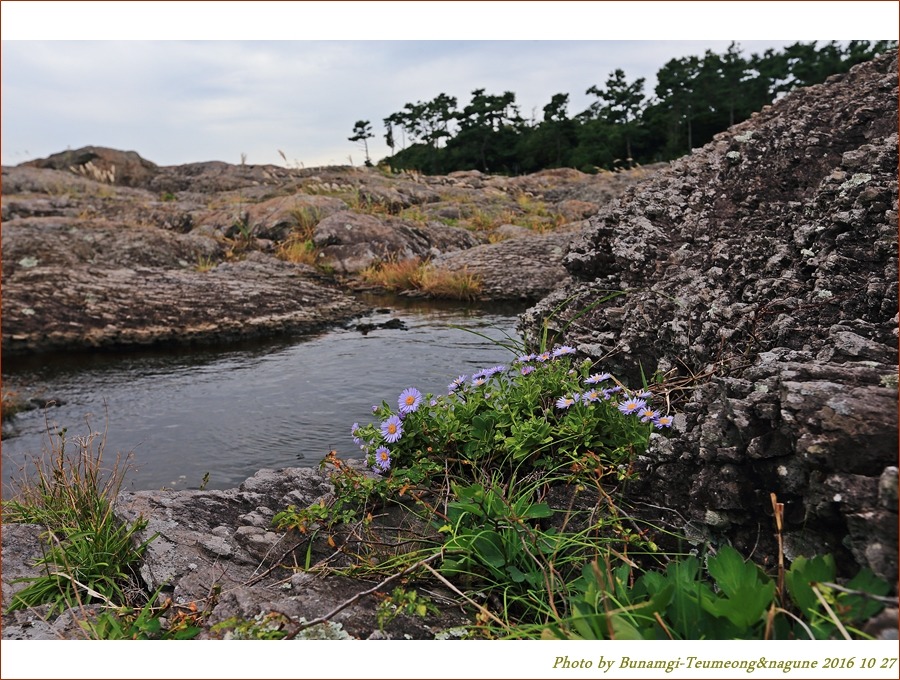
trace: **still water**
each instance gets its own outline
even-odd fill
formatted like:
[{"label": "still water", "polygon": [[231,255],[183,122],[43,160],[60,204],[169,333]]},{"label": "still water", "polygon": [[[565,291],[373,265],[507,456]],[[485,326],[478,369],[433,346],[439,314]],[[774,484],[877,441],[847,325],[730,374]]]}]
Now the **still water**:
[{"label": "still water", "polygon": [[315,466],[332,448],[347,457],[360,453],[351,441],[350,428],[354,422],[371,423],[373,405],[385,400],[394,407],[398,395],[406,386],[441,395],[456,376],[512,360],[514,354],[482,336],[503,342],[515,337],[517,308],[482,308],[378,297],[371,303],[389,306],[359,321],[376,325],[398,318],[406,328],[378,328],[365,334],[352,328],[339,328],[315,336],[202,349],[190,348],[122,353],[92,353],[13,358],[3,362],[3,381],[41,388],[42,394],[65,402],[62,406],[20,413],[14,419],[14,435],[2,441],[3,495],[26,459],[48,448],[47,422],[53,430],[65,426],[69,440],[92,430],[108,430],[104,459],[113,462],[117,453],[134,453],[125,487],[130,489],[197,488],[209,472],[207,488],[233,488],[262,467]]}]

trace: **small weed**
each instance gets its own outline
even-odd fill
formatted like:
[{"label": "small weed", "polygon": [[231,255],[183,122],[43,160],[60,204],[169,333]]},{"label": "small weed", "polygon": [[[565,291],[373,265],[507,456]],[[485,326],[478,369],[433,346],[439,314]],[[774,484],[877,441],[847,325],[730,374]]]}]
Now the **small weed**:
[{"label": "small weed", "polygon": [[470,216],[466,218],[465,222],[468,228],[475,231],[490,231],[504,223],[502,216],[477,208],[472,211]]},{"label": "small weed", "polygon": [[82,626],[92,639],[101,640],[183,640],[195,638],[201,631],[200,625],[202,617],[194,603],[187,607],[176,608],[169,599],[161,607],[150,604],[157,598],[153,597],[147,604],[140,608],[125,607],[101,612],[95,618],[80,622]]},{"label": "small weed", "polygon": [[25,405],[21,399],[17,391],[4,388],[0,392],[0,417],[4,421],[12,419],[16,414],[25,409]]},{"label": "small weed", "polygon": [[218,263],[211,256],[198,255],[194,269],[198,272],[203,273],[214,269]]},{"label": "small weed", "polygon": [[293,236],[296,240],[307,241],[312,240],[316,225],[320,222],[323,216],[320,210],[313,206],[301,206],[291,210],[290,214],[295,223],[295,230]]},{"label": "small weed", "polygon": [[312,240],[305,240],[291,238],[280,244],[276,254],[280,259],[297,264],[305,264],[313,266],[318,266],[318,262],[319,252],[316,248]]},{"label": "small weed", "polygon": [[396,215],[403,209],[399,206],[381,199],[357,188],[352,193],[349,200],[349,204],[352,210],[361,214],[367,214],[375,216],[385,216]]},{"label": "small weed", "polygon": [[437,268],[427,264],[420,270],[417,282],[418,288],[426,295],[436,298],[471,301],[478,299],[482,289],[482,283],[480,277],[476,274],[469,272],[467,268],[452,271]]},{"label": "small weed", "polygon": [[418,257],[404,260],[391,262],[383,262],[371,265],[360,272],[360,276],[363,280],[392,292],[416,289],[416,279],[419,271],[422,266],[422,262]]},{"label": "small weed", "polygon": [[387,596],[379,602],[376,615],[379,629],[383,631],[388,624],[400,615],[415,616],[423,619],[429,614],[435,614],[439,612],[430,599],[421,595],[414,590],[408,590],[402,587],[398,586]]},{"label": "small weed", "polygon": [[95,602],[118,606],[129,604],[134,594],[139,593],[137,569],[146,547],[156,536],[139,543],[136,536],[147,524],[142,518],[131,524],[119,522],[113,514],[113,506],[127,468],[127,462],[118,457],[110,470],[103,467],[104,434],[90,430],[90,434],[68,441],[65,428],[50,434],[51,450],[33,461],[34,472],[14,481],[15,498],[3,503],[4,521],[34,523],[46,526],[44,555],[37,563],[43,574],[16,580],[29,584],[12,598],[10,610],[50,603],[53,611]]},{"label": "small weed", "polygon": [[416,205],[409,208],[404,209],[399,213],[399,217],[412,221],[423,224],[427,223],[431,218],[420,208],[422,207]]}]

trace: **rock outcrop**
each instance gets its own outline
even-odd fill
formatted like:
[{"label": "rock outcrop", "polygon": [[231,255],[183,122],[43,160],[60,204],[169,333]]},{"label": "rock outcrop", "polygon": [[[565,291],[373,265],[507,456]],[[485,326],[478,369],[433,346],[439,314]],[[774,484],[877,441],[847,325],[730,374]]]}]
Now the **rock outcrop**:
[{"label": "rock outcrop", "polygon": [[7,356],[23,352],[149,345],[163,343],[205,343],[290,332],[311,332],[361,314],[366,307],[346,294],[316,281],[317,273],[312,267],[290,263],[256,251],[235,262],[222,262],[204,272],[198,263],[219,259],[221,246],[211,238],[173,233],[153,227],[134,227],[129,224],[27,217],[3,225],[3,352]]},{"label": "rock outcrop", "polygon": [[[2,344],[6,353],[167,343],[217,342],[247,336],[306,331],[341,322],[364,308],[337,288],[365,268],[380,262],[417,258],[427,260],[469,253],[446,261],[448,270],[469,265],[483,280],[484,300],[538,299],[567,275],[560,265],[562,252],[583,217],[632,183],[653,172],[653,168],[592,176],[573,170],[553,170],[517,178],[489,177],[476,172],[437,177],[354,168],[289,168],[208,162],[159,167],[134,153],[87,146],[2,170],[3,274]],[[509,230],[519,230],[517,242],[487,244],[507,237]],[[292,258],[290,247],[298,247],[299,257]]]},{"label": "rock outcrop", "polygon": [[[289,468],[277,470],[261,470],[236,489],[220,491],[151,491],[123,493],[118,499],[117,516],[124,521],[134,521],[140,516],[148,520],[140,539],[159,534],[149,545],[140,571],[144,586],[181,606],[191,605],[204,615],[202,638],[231,636],[228,621],[257,622],[264,625],[276,611],[290,630],[296,623],[310,622],[340,608],[324,626],[309,630],[310,637],[428,639],[468,622],[450,593],[428,587],[438,611],[423,618],[402,615],[385,625],[378,625],[378,596],[362,596],[347,607],[340,607],[387,577],[372,576],[371,580],[307,572],[292,565],[339,565],[334,558],[345,559],[335,550],[353,537],[327,532],[274,531],[271,523],[275,513],[292,505],[302,508],[330,497],[333,489],[325,474],[310,468]],[[77,622],[90,617],[94,609],[84,612],[73,609],[51,621],[45,620],[46,607],[6,613],[5,608],[23,584],[12,581],[33,573],[30,563],[42,555],[39,546],[41,528],[34,525],[3,526],[3,639],[79,639],[86,635]],[[395,511],[376,521],[372,528],[402,546],[402,527],[410,519]],[[225,625],[222,631],[210,630],[219,623]]]},{"label": "rock outcrop", "polygon": [[649,519],[686,531],[698,540],[729,541],[758,560],[771,562],[777,556],[770,493],[785,505],[785,556],[833,552],[847,573],[865,565],[892,583],[897,579],[897,288],[897,51],[789,95],[623,195],[599,213],[563,260],[574,280],[525,313],[522,329],[536,341],[545,322],[563,340],[633,382],[657,369],[668,376],[669,395],[681,412],[673,438],[658,438],[637,464],[640,480],[632,487],[632,498]]},{"label": "rock outcrop", "polygon": [[457,251],[471,248],[481,243],[472,233],[462,228],[430,222],[422,224],[389,216],[380,218],[367,214],[359,214],[345,211],[325,218],[315,226],[313,242],[319,250],[319,261],[343,275],[357,274],[368,266],[384,261],[397,261],[415,258],[426,259],[437,256],[447,251]]},{"label": "rock outcrop", "polygon": [[52,155],[48,158],[31,161],[21,164],[26,167],[45,168],[72,172],[90,179],[111,184],[133,187],[145,185],[159,172],[159,167],[133,151],[123,151],[102,147],[89,146],[76,150],[69,150]]},{"label": "rock outcrop", "polygon": [[576,222],[568,229],[555,231],[539,235],[519,235],[493,243],[480,245],[464,251],[457,251],[440,255],[433,260],[435,267],[450,271],[466,271],[478,277],[482,285],[482,294],[492,300],[537,301],[571,278],[561,262],[569,242],[577,235],[581,222]]}]

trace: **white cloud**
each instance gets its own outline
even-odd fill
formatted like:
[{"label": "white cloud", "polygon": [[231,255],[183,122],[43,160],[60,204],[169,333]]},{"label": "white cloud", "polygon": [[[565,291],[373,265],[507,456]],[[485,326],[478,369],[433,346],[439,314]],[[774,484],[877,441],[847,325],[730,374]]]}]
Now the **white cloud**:
[{"label": "white cloud", "polygon": [[[403,108],[406,102],[427,101],[442,92],[457,97],[460,108],[469,102],[472,90],[483,87],[490,93],[514,91],[523,116],[540,115],[542,107],[558,92],[570,93],[570,116],[585,109],[593,98],[584,94],[590,85],[602,85],[612,70],[622,68],[630,79],[646,77],[645,93],[651,96],[656,72],[668,59],[727,49],[730,39],[713,41],[549,41],[503,40],[481,41],[204,41],[17,41],[4,41],[2,67],[2,163],[10,164],[89,144],[134,150],[150,160],[165,165],[207,160],[238,162],[243,152],[251,163],[282,163],[278,149],[307,166],[363,161],[358,145],[348,141],[355,120],[370,119],[376,136],[369,145],[375,160],[389,153],[383,139],[382,119]],[[792,43],[796,40],[740,41],[745,54]],[[397,9],[387,19],[395,20]]]}]

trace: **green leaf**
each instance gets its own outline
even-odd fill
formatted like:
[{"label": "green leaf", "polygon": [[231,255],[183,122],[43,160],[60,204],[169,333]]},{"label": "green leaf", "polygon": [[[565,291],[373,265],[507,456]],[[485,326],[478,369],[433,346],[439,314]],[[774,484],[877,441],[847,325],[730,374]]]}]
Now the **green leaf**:
[{"label": "green leaf", "polygon": [[710,575],[725,594],[730,596],[747,585],[753,585],[759,582],[759,572],[756,566],[745,562],[738,552],[732,547],[726,545],[719,549],[718,554],[708,559],[707,566]]},{"label": "green leaf", "polygon": [[725,596],[708,602],[703,603],[706,610],[715,615],[725,617],[741,630],[745,630],[762,619],[774,598],[775,584],[769,581],[765,582],[761,580],[762,574],[756,565],[746,562],[735,549],[729,546],[724,546],[715,557],[708,559],[708,570]]},{"label": "green leaf", "polygon": [[512,580],[516,583],[522,583],[526,579],[526,575],[514,565],[508,565],[507,568],[507,572]]},{"label": "green leaf", "polygon": [[539,503],[537,504],[530,505],[522,512],[517,514],[520,519],[524,520],[533,519],[548,518],[553,515],[553,511],[547,503]]},{"label": "green leaf", "polygon": [[492,567],[499,568],[503,566],[507,561],[502,548],[503,544],[502,538],[497,532],[490,530],[485,530],[476,535],[472,542],[472,547],[480,561]]},{"label": "green leaf", "polygon": [[610,620],[613,631],[613,639],[620,640],[641,640],[645,639],[640,631],[619,614],[612,614]]},{"label": "green leaf", "polygon": [[[841,593],[838,597],[840,606],[847,608],[843,614],[848,620],[862,621],[872,617],[884,608],[884,604],[864,596],[846,593]],[[890,590],[890,585],[867,568],[863,568],[857,575],[846,584],[847,588],[881,596],[886,595]]]},{"label": "green leaf", "polygon": [[820,555],[810,559],[799,557],[793,562],[790,568],[785,574],[785,581],[788,591],[794,602],[807,618],[820,607],[819,602],[811,587],[811,583],[817,583],[825,581],[831,582],[835,579],[836,568],[833,556],[829,555]]}]

